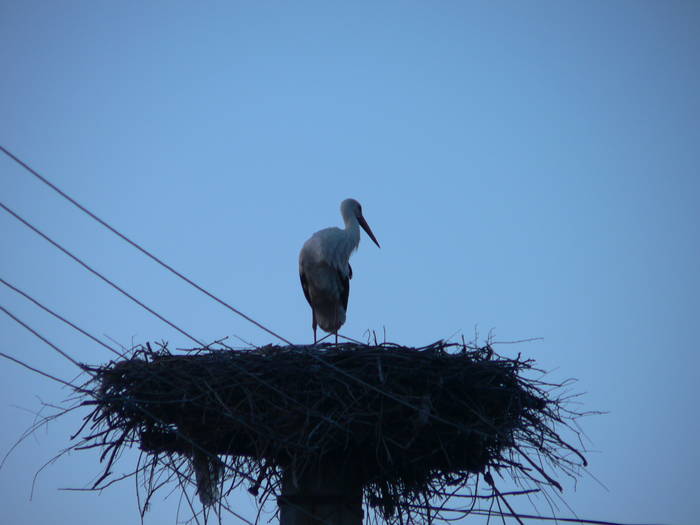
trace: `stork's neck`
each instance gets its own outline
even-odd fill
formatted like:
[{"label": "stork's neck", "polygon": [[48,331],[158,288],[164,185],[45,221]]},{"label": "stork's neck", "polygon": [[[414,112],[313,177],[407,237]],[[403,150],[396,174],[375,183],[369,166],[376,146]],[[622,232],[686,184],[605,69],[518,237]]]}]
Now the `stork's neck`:
[{"label": "stork's neck", "polygon": [[350,242],[351,251],[357,249],[360,239],[360,228],[359,223],[357,217],[353,214],[344,217],[345,227],[345,231],[348,238]]}]

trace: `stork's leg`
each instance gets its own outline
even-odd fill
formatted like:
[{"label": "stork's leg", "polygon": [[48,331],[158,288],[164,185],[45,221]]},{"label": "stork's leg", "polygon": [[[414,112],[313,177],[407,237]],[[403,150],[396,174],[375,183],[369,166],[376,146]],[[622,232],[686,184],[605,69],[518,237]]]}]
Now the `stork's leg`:
[{"label": "stork's leg", "polygon": [[336,330],[335,335],[335,344],[337,347],[338,343],[338,333]]},{"label": "stork's leg", "polygon": [[315,317],[315,316],[312,311],[312,326],[314,337],[314,345],[316,345],[317,341],[317,323]]}]

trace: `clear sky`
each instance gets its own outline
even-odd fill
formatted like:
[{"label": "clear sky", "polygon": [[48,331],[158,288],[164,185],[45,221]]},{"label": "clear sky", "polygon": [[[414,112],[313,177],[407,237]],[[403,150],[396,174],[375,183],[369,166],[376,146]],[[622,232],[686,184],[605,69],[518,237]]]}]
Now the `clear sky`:
[{"label": "clear sky", "polygon": [[[493,328],[496,341],[543,336],[544,341],[496,347],[502,354],[532,356],[554,381],[575,376],[582,409],[610,412],[580,421],[591,451],[589,472],[575,485],[564,478],[565,498],[579,516],[592,519],[691,525],[700,513],[696,476],[700,468],[697,331],[700,308],[700,4],[691,1],[379,2],[57,2],[0,0],[0,142],[91,209],[204,286],[296,343],[311,340],[310,314],[298,282],[297,253],[306,238],[319,228],[340,224],[339,202],[348,196],[359,199],[382,248],[364,238],[355,257],[346,334],[360,339],[369,328],[405,345],[423,345],[440,338],[486,336]],[[181,327],[208,341],[230,335],[262,345],[273,339],[176,279],[62,200],[4,156],[0,160],[0,199]],[[31,487],[35,472],[67,445],[82,413],[51,424],[19,446],[0,469],[0,523],[118,524],[139,522],[133,480],[99,493],[59,491],[60,487],[88,487],[100,470],[95,453],[72,454],[45,468]],[[105,334],[125,345],[164,339],[174,347],[189,346],[188,340],[103,284],[0,209],[0,275],[98,336]],[[0,360],[0,453],[5,453],[32,421],[42,402],[57,403],[70,393],[44,378]],[[99,365],[111,355],[3,287],[0,303],[80,360]],[[0,317],[0,349],[67,380],[76,369],[7,317]],[[145,524],[175,523],[179,498],[164,491],[145,518]],[[247,494],[235,503],[249,519],[255,516]],[[117,471],[126,473],[137,457],[127,453]],[[512,501],[521,512],[534,512],[528,500]],[[538,499],[538,510],[551,513],[545,501]]]}]

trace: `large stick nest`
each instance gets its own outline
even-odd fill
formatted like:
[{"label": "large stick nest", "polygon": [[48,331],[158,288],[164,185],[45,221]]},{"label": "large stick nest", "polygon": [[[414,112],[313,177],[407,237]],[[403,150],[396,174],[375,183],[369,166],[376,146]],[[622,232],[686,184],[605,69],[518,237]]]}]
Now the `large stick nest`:
[{"label": "large stick nest", "polygon": [[575,414],[563,408],[563,399],[551,396],[553,385],[524,377],[533,366],[531,361],[498,357],[488,345],[482,348],[439,342],[423,348],[409,348],[391,344],[371,345],[352,344],[213,350],[203,349],[184,355],[170,353],[164,344],[155,352],[150,346],[137,348],[128,359],[88,369],[95,374],[93,412],[86,419],[83,444],[103,446],[107,465],[101,483],[109,476],[112,462],[123,448],[137,444],[147,458],[139,468],[150,497],[159,484],[153,472],[169,469],[176,479],[192,479],[191,458],[208,457],[225,493],[244,483],[250,492],[268,497],[278,491],[281,471],[304,475],[318,468],[332,468],[363,487],[365,502],[388,521],[405,522],[434,517],[435,502],[465,488],[472,499],[478,497],[474,485],[481,475],[492,497],[501,497],[491,474],[509,469],[517,482],[530,481],[530,487],[560,486],[542,466],[546,462],[572,476],[585,461],[578,451],[559,437],[557,427],[568,424]]}]

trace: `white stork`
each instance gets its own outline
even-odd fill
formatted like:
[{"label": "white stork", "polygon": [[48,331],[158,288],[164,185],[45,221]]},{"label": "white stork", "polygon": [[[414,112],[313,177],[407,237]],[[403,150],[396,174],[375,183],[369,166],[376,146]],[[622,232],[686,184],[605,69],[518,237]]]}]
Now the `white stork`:
[{"label": "white stork", "polygon": [[345,199],[341,204],[340,209],[345,225],[344,229],[333,227],[323,229],[315,233],[304,243],[299,256],[299,266],[300,278],[304,294],[312,310],[312,327],[314,335],[314,345],[317,341],[316,332],[317,326],[329,333],[335,333],[336,345],[339,328],[345,323],[349,292],[349,281],[352,277],[352,269],[348,260],[360,243],[360,225],[379,248],[379,244],[362,214],[361,204],[353,199]]}]

